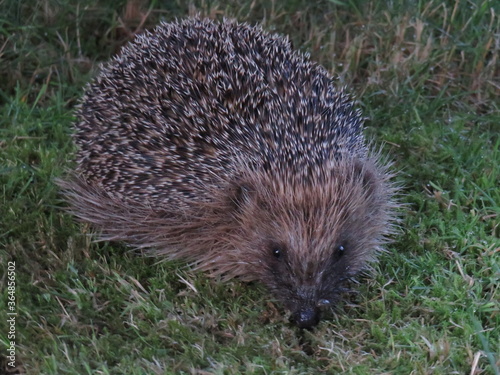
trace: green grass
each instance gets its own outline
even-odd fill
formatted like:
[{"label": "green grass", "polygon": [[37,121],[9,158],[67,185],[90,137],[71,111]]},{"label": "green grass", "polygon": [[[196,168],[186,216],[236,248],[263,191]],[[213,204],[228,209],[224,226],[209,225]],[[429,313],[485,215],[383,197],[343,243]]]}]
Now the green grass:
[{"label": "green grass", "polygon": [[371,276],[360,278],[357,294],[347,298],[340,310],[313,330],[303,332],[291,326],[283,309],[272,301],[261,286],[234,281],[221,283],[190,271],[182,264],[164,263],[129,252],[122,244],[92,243],[87,226],[78,224],[65,212],[54,179],[70,168],[74,149],[70,140],[72,113],[84,85],[93,75],[98,63],[115,53],[141,21],[122,15],[126,2],[87,0],[72,4],[54,0],[0,1],[0,267],[0,350],[0,374],[7,365],[4,347],[8,345],[6,264],[15,260],[17,289],[16,359],[18,373],[45,374],[499,374],[500,363],[500,38],[500,5],[494,1],[317,1],[236,1],[152,2],[144,6],[145,21],[141,28],[151,28],[161,19],[169,20],[197,12],[210,17],[235,17],[244,21],[262,23],[266,29],[288,34],[296,48],[309,52],[357,96],[367,121],[367,134],[394,159],[403,188],[401,199],[406,205],[401,231]]}]

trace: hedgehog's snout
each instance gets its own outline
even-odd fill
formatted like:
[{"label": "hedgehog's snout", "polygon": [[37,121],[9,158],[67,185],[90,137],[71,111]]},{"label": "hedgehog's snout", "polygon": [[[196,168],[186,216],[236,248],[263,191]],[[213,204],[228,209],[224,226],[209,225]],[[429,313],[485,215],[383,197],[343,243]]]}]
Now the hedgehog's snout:
[{"label": "hedgehog's snout", "polygon": [[310,306],[305,306],[294,312],[291,317],[291,321],[300,328],[311,328],[315,326],[319,323],[320,319],[320,310],[318,307],[309,305]]},{"label": "hedgehog's snout", "polygon": [[296,291],[296,298],[288,302],[295,302],[288,305],[289,309],[293,312],[290,318],[291,322],[300,328],[304,328],[308,329],[317,325],[321,318],[321,311],[331,305],[331,300],[324,298],[318,298],[317,291],[314,285],[304,285]]}]

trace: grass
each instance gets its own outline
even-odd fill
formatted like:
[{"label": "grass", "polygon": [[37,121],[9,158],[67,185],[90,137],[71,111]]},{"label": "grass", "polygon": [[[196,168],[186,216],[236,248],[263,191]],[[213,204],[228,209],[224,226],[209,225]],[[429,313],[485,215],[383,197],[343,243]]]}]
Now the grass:
[{"label": "grass", "polygon": [[[380,1],[232,1],[156,2],[144,3],[86,0],[73,4],[52,0],[0,1],[0,263],[5,270],[8,261],[16,263],[16,371],[20,374],[448,374],[499,374],[500,359],[500,170],[500,6],[494,1],[439,0],[390,2]],[[372,276],[361,278],[357,291],[338,311],[314,330],[302,332],[288,324],[286,313],[272,301],[261,286],[234,281],[222,284],[174,263],[163,263],[128,252],[122,244],[90,242],[88,226],[76,224],[64,211],[54,180],[70,167],[74,150],[69,137],[74,106],[97,67],[138,31],[154,26],[160,19],[169,20],[195,13],[218,18],[226,16],[263,24],[266,29],[288,34],[296,48],[309,52],[357,96],[367,120],[367,134],[390,153],[400,171],[398,179],[404,186],[401,200],[406,204],[401,233],[381,258]],[[9,296],[5,271],[0,278],[0,372],[7,369],[8,325],[5,313]]]}]

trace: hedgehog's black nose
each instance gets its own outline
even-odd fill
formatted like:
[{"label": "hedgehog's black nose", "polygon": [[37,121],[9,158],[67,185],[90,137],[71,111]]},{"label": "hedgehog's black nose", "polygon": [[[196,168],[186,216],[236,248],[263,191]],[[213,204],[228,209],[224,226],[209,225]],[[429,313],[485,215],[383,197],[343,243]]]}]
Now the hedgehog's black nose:
[{"label": "hedgehog's black nose", "polygon": [[291,321],[300,328],[311,328],[319,323],[320,319],[320,313],[318,308],[314,307],[304,307],[293,313],[291,317]]}]

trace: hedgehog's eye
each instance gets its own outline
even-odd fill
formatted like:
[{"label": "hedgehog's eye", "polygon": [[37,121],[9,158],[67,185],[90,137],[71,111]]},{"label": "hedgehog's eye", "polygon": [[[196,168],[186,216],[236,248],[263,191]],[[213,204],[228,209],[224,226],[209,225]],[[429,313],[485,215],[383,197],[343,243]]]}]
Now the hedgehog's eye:
[{"label": "hedgehog's eye", "polygon": [[335,250],[335,255],[337,259],[341,258],[345,253],[346,249],[346,246],[343,244],[339,245],[338,245]]},{"label": "hedgehog's eye", "polygon": [[282,254],[282,252],[281,248],[277,247],[272,247],[272,255],[277,258],[281,258]]},{"label": "hedgehog's eye", "polygon": [[276,242],[272,242],[268,244],[268,250],[272,256],[279,260],[283,259],[286,255],[286,246],[283,244]]}]

